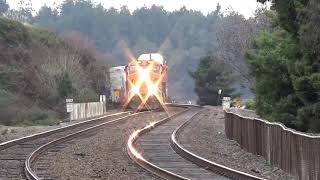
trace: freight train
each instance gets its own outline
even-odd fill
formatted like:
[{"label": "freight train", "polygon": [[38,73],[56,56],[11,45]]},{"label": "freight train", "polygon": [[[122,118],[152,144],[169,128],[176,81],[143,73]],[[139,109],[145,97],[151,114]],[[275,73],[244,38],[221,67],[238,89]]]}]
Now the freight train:
[{"label": "freight train", "polygon": [[[114,67],[110,69],[110,77],[115,77],[114,69],[122,69],[119,70],[116,78],[111,79],[111,98],[113,102],[117,101],[122,103],[125,108],[130,108],[134,110],[149,109],[157,109],[162,107],[167,100],[167,87],[168,67],[162,55],[157,53],[153,53],[149,54],[144,54],[140,55],[137,59],[131,62],[123,68],[123,66],[119,67]],[[123,86],[117,86],[121,84]]]},{"label": "freight train", "polygon": [[118,67],[113,67],[109,69],[109,75],[111,88],[110,86],[110,99],[114,106],[117,106],[121,104],[125,101],[126,95],[126,78],[125,67],[127,66],[116,66]]}]

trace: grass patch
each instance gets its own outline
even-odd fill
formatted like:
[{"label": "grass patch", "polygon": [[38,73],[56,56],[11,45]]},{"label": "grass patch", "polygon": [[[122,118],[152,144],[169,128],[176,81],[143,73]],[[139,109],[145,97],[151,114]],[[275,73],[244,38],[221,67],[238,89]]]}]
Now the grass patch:
[{"label": "grass patch", "polygon": [[38,125],[49,126],[58,125],[60,121],[60,119],[55,117],[49,116],[48,114],[42,113],[32,113],[30,114],[21,114],[18,118],[14,125],[17,126],[33,126]]}]

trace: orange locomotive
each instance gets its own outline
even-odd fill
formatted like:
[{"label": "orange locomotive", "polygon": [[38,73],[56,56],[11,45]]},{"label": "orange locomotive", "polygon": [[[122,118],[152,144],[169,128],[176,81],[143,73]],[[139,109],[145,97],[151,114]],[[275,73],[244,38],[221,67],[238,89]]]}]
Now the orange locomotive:
[{"label": "orange locomotive", "polygon": [[155,53],[152,54],[143,54],[136,60],[128,64],[125,69],[126,75],[126,79],[127,99],[124,107],[130,106],[129,107],[135,110],[148,109],[154,109],[161,108],[164,104],[167,98],[167,74],[168,68],[161,54]]}]

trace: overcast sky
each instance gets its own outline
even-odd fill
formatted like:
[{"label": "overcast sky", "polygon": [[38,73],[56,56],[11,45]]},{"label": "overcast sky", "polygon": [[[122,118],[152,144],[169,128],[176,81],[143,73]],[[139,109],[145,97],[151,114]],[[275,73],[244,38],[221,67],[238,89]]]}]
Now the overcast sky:
[{"label": "overcast sky", "polygon": [[[118,9],[122,6],[126,5],[132,11],[140,7],[145,6],[149,7],[154,4],[163,6],[167,10],[172,11],[178,9],[185,5],[187,9],[191,9],[198,10],[206,14],[211,11],[215,10],[216,4],[220,3],[223,11],[229,11],[230,8],[242,14],[246,17],[251,17],[256,8],[262,6],[261,4],[256,2],[256,0],[92,0],[92,2],[98,3],[102,3],[106,8],[113,7]],[[42,6],[46,4],[49,6],[54,6],[61,3],[64,0],[31,0],[33,5],[34,10],[38,10]],[[16,8],[20,0],[7,0],[11,8]]]}]

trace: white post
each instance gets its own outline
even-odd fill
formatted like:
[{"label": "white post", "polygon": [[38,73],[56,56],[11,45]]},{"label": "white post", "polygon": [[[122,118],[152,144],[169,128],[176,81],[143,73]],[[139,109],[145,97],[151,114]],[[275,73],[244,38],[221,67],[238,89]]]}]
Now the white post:
[{"label": "white post", "polygon": [[73,99],[66,99],[66,105],[67,113],[69,113],[70,122],[72,119],[73,105]]}]

